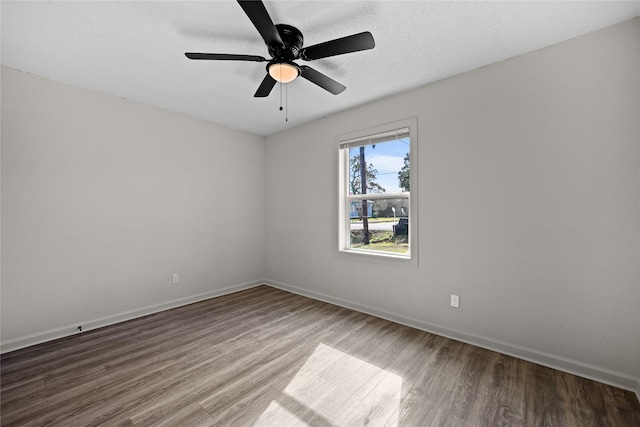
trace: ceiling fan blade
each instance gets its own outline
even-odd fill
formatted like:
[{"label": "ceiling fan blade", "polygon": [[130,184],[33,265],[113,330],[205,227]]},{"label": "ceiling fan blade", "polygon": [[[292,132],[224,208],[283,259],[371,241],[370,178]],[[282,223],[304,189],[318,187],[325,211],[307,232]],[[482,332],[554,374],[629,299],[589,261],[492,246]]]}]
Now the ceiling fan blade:
[{"label": "ceiling fan blade", "polygon": [[207,53],[201,53],[187,52],[185,54],[187,58],[194,60],[225,60],[246,61],[263,62],[267,60],[263,57],[254,55],[223,54]]},{"label": "ceiling fan blade", "polygon": [[336,95],[344,91],[347,88],[343,85],[325,75],[310,67],[306,66],[300,66],[301,72],[301,76],[311,82]]},{"label": "ceiling fan blade", "polygon": [[239,4],[252,22],[264,40],[268,47],[274,45],[283,46],[283,42],[262,1],[244,1],[238,0]]},{"label": "ceiling fan blade", "polygon": [[305,60],[314,60],[342,54],[371,49],[375,48],[375,42],[371,32],[363,32],[356,34],[325,42],[301,49],[300,53],[300,57]]},{"label": "ceiling fan blade", "polygon": [[276,83],[276,80],[274,79],[267,73],[265,77],[261,83],[258,89],[254,95],[254,97],[267,97],[270,93]]}]

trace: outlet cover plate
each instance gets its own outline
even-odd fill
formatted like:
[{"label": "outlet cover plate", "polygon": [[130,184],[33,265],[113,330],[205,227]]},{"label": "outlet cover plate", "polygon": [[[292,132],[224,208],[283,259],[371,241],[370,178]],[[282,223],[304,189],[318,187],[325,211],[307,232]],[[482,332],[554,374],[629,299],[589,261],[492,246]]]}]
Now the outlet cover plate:
[{"label": "outlet cover plate", "polygon": [[451,294],[451,306],[455,308],[459,308],[459,296],[457,295]]}]

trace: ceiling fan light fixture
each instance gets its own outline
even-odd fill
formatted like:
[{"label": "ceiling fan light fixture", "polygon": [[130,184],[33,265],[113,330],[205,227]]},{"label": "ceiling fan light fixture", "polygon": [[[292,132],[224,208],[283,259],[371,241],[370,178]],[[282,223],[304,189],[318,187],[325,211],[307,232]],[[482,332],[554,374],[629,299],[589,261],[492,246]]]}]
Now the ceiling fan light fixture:
[{"label": "ceiling fan light fixture", "polygon": [[295,64],[287,62],[275,62],[270,64],[268,68],[269,75],[278,82],[283,83],[287,83],[291,82],[297,78],[300,74],[300,69]]}]

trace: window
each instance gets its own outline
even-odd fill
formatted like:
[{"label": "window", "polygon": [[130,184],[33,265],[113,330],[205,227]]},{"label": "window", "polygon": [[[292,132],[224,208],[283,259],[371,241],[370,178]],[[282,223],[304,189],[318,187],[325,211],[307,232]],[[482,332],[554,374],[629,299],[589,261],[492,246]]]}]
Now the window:
[{"label": "window", "polygon": [[417,232],[416,167],[417,123],[416,118],[375,128],[337,137],[339,163],[338,168],[338,254],[352,256],[384,262],[417,263]]}]

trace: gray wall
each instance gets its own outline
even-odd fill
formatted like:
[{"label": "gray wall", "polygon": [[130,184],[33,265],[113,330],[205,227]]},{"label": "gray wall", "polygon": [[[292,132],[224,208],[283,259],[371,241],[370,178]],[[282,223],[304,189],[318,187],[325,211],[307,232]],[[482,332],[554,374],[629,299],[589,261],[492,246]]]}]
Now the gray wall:
[{"label": "gray wall", "polygon": [[[93,327],[246,286],[263,278],[265,266],[264,207],[264,138],[100,93],[77,88],[2,67],[2,350],[72,333],[78,325]],[[172,273],[180,273],[180,284],[172,286]]]},{"label": "gray wall", "polygon": [[[637,19],[305,125],[267,138],[267,277],[273,285],[345,305],[633,389],[640,375],[640,178],[639,81],[640,23]],[[334,136],[410,117],[417,117],[419,137],[417,192],[419,196],[419,268],[410,269],[342,259],[334,255],[337,151]],[[460,294],[460,309],[448,306],[451,293]],[[282,215],[293,201],[300,215]]]}]

